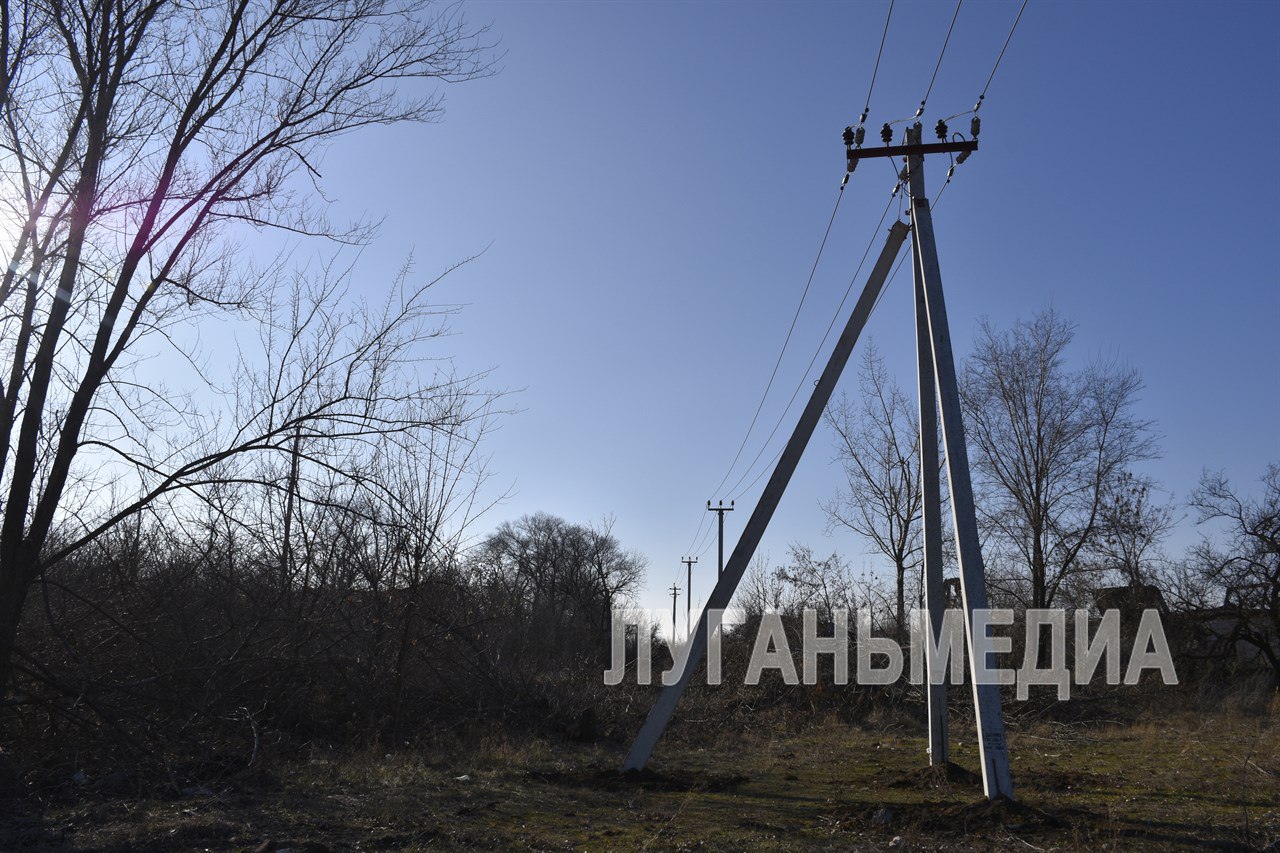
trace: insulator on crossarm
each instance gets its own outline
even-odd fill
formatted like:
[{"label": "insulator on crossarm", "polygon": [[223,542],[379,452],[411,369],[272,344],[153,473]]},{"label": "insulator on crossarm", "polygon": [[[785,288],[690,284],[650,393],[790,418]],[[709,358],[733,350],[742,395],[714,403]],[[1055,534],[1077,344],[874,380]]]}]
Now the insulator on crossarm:
[{"label": "insulator on crossarm", "polygon": [[893,136],[893,130],[887,122],[882,127],[880,133],[882,140],[885,145],[889,145],[891,143]]},{"label": "insulator on crossarm", "polygon": [[971,152],[967,150],[961,152],[956,159],[956,165],[964,163],[968,158]]},{"label": "insulator on crossarm", "polygon": [[946,122],[940,119],[935,127],[935,132],[938,139],[945,142],[947,137],[948,128]]},{"label": "insulator on crossarm", "polygon": [[971,120],[970,134],[972,138],[976,140],[979,134],[981,126],[980,116],[974,115]]},{"label": "insulator on crossarm", "polygon": [[852,126],[847,126],[844,130],[842,135],[843,141],[847,148],[853,145],[855,135]]},{"label": "insulator on crossarm", "polygon": [[865,138],[865,128],[860,124],[855,131],[855,138],[854,142],[856,147],[861,147]]}]

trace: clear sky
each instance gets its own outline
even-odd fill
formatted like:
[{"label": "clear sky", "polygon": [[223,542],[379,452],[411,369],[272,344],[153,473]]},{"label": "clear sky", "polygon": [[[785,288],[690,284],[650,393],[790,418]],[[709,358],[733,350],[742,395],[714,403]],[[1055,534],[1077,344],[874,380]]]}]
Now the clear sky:
[{"label": "clear sky", "polygon": [[[501,39],[502,71],[493,78],[450,88],[443,124],[374,129],[332,148],[322,166],[335,214],[385,216],[382,235],[360,264],[363,277],[379,287],[412,249],[422,276],[488,247],[486,254],[442,283],[438,298],[466,305],[445,345],[463,370],[493,367],[492,385],[513,389],[516,413],[489,440],[495,487],[514,490],[483,526],[542,509],[582,523],[613,514],[617,536],[651,560],[646,606],[663,607],[709,498],[737,498],[739,510],[728,518],[729,551],[760,488],[715,493],[754,413],[803,288],[844,171],[841,131],[864,105],[889,0],[873,2],[471,2],[465,13]],[[1146,379],[1139,414],[1156,421],[1165,456],[1145,469],[1182,500],[1207,466],[1251,482],[1280,454],[1280,289],[1275,260],[1280,228],[1279,2],[1056,2],[1031,0],[983,105],[982,149],[958,170],[934,217],[957,354],[967,353],[979,316],[1005,326],[1051,304],[1080,325],[1073,358],[1113,357]],[[889,199],[891,167],[870,160],[853,175],[786,358],[731,485],[755,454],[799,382]],[[911,115],[923,96],[955,8],[954,3],[897,0],[871,103],[869,145],[882,122]],[[972,108],[1019,7],[1019,0],[967,0],[961,9],[925,113],[924,123]],[[826,536],[820,504],[840,485],[829,433],[819,430],[761,548],[778,559],[792,540],[877,565],[849,534]],[[892,282],[866,331],[904,385],[914,378],[913,332],[908,269]],[[715,548],[703,554],[694,602],[708,593]],[[771,459],[794,424],[798,401],[759,464]],[[926,178],[936,190],[948,164],[931,160]],[[1173,545],[1195,539],[1188,518]]]}]

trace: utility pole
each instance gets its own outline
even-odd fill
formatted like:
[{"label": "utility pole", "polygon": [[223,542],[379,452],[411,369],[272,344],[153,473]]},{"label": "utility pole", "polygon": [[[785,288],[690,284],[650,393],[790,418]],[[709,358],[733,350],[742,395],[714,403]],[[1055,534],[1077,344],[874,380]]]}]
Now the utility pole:
[{"label": "utility pole", "polygon": [[697,563],[697,557],[685,558],[682,562],[686,565],[687,571],[686,602],[686,628],[687,634],[691,634],[691,611],[692,589],[692,578],[691,573],[693,564]]},{"label": "utility pole", "polygon": [[718,513],[718,577],[723,574],[724,568],[724,513],[734,510],[734,502],[732,499],[729,507],[724,507],[722,500],[718,501],[718,506],[712,507],[710,499],[707,502],[707,511]]},{"label": "utility pole", "polygon": [[671,641],[673,659],[675,654],[674,650],[676,639],[676,609],[678,596],[680,591],[679,587],[673,583],[670,589],[670,593],[673,601],[672,608],[672,624],[673,628],[672,632]]},{"label": "utility pole", "polygon": [[[927,153],[955,153],[959,164],[977,149],[977,118],[971,123],[972,140],[948,141],[945,120],[935,128],[941,143],[922,144],[920,123],[908,128],[906,144],[893,147],[889,124],[882,131],[885,147],[864,149],[851,127],[844,132],[849,173],[862,158],[905,157],[910,188],[912,228],[895,221],[880,256],[797,425],[710,596],[690,643],[678,681],[663,688],[623,763],[623,770],[644,768],[706,649],[706,630],[711,612],[727,607],[791,477],[879,295],[908,232],[913,233],[912,257],[915,288],[924,507],[926,589],[931,632],[935,644],[941,631],[944,605],[941,572],[941,509],[937,433],[940,420],[951,498],[979,749],[985,793],[990,800],[1013,797],[1002,709],[997,685],[985,673],[979,684],[979,670],[991,672],[990,636],[974,637],[974,613],[988,606],[955,367],[928,198],[924,190],[923,161]],[[929,687],[931,763],[942,763],[947,758],[945,692]],[[933,670],[932,655],[927,655],[930,682],[946,680]],[[985,662],[978,663],[974,650],[985,651]]]},{"label": "utility pole", "polygon": [[[974,611],[987,609],[984,565],[981,552],[954,359],[949,332],[929,200],[924,187],[923,151],[906,151],[917,276],[930,334],[928,342],[937,394],[949,484],[965,617],[966,635],[984,790],[988,799],[1013,798],[1013,794],[999,686],[989,677],[979,678],[980,666],[991,673],[992,654],[988,652],[981,666],[974,652],[990,648],[990,625],[984,625],[981,639],[974,636]],[[907,148],[921,145],[922,127],[918,122],[907,131]],[[946,125],[939,121],[938,136],[946,137]],[[925,458],[922,465],[929,467],[934,460]]]},{"label": "utility pole", "polygon": [[[918,249],[914,241],[912,247],[918,375],[918,396],[922,501],[924,595],[930,635],[935,645],[939,645],[946,606],[942,565],[942,535],[936,382],[934,377],[933,354],[923,283],[920,270]],[[949,759],[947,700],[947,680],[932,670],[932,662],[927,660],[929,670],[926,684],[929,731],[929,761],[931,766],[945,766]]]},{"label": "utility pole", "polygon": [[292,547],[292,532],[295,498],[298,491],[298,486],[301,438],[301,422],[295,426],[291,452],[290,470],[283,523],[283,542],[281,564],[282,589],[287,589],[293,582],[293,569],[294,561]]}]

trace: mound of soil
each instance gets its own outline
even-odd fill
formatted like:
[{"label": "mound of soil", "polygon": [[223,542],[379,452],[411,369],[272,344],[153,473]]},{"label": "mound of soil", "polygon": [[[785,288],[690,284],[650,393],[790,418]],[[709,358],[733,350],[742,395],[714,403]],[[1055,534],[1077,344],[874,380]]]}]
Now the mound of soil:
[{"label": "mound of soil", "polygon": [[1002,829],[1012,833],[1037,834],[1044,831],[1060,829],[1070,825],[1064,818],[1023,803],[1001,799],[992,801],[984,799],[970,802],[943,802],[881,805],[869,804],[859,808],[849,815],[854,825],[881,829],[894,834],[907,830],[942,838],[950,838],[973,835],[986,836],[993,830]]}]

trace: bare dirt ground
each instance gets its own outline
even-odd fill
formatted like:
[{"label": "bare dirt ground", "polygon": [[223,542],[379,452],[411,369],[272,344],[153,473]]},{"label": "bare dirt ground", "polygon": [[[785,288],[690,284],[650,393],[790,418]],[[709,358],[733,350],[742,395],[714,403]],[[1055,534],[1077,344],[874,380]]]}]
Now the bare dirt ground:
[{"label": "bare dirt ground", "polygon": [[925,740],[914,734],[831,722],[785,733],[723,736],[704,744],[689,726],[661,746],[649,771],[624,778],[617,771],[625,746],[486,736],[469,745],[452,742],[351,757],[314,750],[309,756],[230,783],[141,798],[111,794],[87,778],[56,790],[29,790],[0,803],[0,850],[242,850],[347,851],[456,849],[623,850],[1081,850],[1280,849],[1280,714],[1256,716],[1178,714],[1121,725],[1024,724],[1010,728],[1016,803],[991,804],[982,798],[972,735],[953,724],[953,766],[946,772],[926,769]]}]

